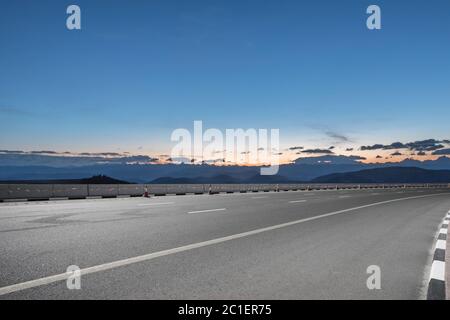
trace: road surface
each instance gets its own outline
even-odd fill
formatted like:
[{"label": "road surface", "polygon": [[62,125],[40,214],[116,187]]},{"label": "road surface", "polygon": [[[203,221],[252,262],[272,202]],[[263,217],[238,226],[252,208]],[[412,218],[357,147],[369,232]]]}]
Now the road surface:
[{"label": "road surface", "polygon": [[[0,203],[0,299],[420,299],[425,297],[432,247],[441,221],[450,208],[450,189],[397,189],[393,190],[358,190],[249,193],[235,194],[171,196],[151,198],[132,198],[10,203]],[[81,290],[69,290],[65,280],[55,281],[51,276],[64,274],[70,264],[82,268]],[[381,289],[369,290],[366,284],[367,268],[373,264],[381,269]]]}]

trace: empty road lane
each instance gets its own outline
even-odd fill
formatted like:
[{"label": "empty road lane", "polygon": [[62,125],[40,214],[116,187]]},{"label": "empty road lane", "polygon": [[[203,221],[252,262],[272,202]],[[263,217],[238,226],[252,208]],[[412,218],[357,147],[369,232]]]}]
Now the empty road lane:
[{"label": "empty road lane", "polygon": [[[420,299],[424,296],[431,251],[440,222],[450,208],[450,190],[405,189],[401,190],[359,190],[251,193],[218,195],[172,196],[162,197],[11,203],[0,203],[0,299],[198,299]],[[68,290],[64,279],[66,268],[76,264],[82,269],[81,290]],[[381,272],[381,290],[369,290],[366,285],[368,266],[379,265]]]}]

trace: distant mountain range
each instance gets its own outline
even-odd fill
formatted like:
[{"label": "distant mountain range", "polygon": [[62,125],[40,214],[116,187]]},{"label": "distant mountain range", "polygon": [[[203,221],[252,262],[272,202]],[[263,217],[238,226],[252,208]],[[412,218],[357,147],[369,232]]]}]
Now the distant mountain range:
[{"label": "distant mountain range", "polygon": [[46,180],[6,180],[0,181],[0,184],[129,184],[129,182],[119,180],[102,175],[98,175],[89,178],[79,179],[68,179]]},{"label": "distant mountain range", "polygon": [[157,181],[230,181],[227,183],[236,183],[248,181],[255,183],[288,181],[293,182],[310,181],[323,176],[338,173],[345,173],[371,169],[397,167],[414,167],[429,170],[450,170],[450,158],[443,156],[435,160],[420,161],[416,160],[406,160],[396,163],[388,163],[380,164],[374,163],[368,164],[360,162],[361,158],[354,156],[344,156],[329,155],[325,156],[300,158],[291,164],[280,165],[278,174],[274,176],[260,176],[260,166],[217,166],[205,164],[201,165],[183,164],[113,164],[109,163],[91,164],[83,166],[63,166],[21,165],[12,165],[11,159],[6,162],[2,162],[0,157],[0,180],[61,180],[80,179],[97,175],[103,175],[123,181],[128,181],[134,183],[147,183]]},{"label": "distant mountain range", "polygon": [[[219,175],[208,177],[192,177],[194,178],[182,177],[177,178],[169,177],[161,177],[147,183],[152,184],[228,184],[251,183],[268,183],[272,184],[277,183],[450,183],[450,170],[430,170],[413,167],[388,167],[382,168],[369,169],[351,172],[329,174],[315,178],[310,181],[303,181],[293,180],[279,175],[271,176],[266,176],[256,175],[249,178],[238,178],[225,175]],[[79,179],[34,180],[24,180],[0,181],[0,183],[6,183],[35,184],[40,183],[51,184],[127,184],[127,182],[102,175],[89,178]]]},{"label": "distant mountain range", "polygon": [[386,168],[382,168],[370,169],[353,172],[341,173],[337,173],[326,175],[314,179],[310,182],[317,183],[450,183],[450,170],[429,170],[413,167],[390,167]]},{"label": "distant mountain range", "polygon": [[294,181],[282,176],[277,175],[273,176],[265,176],[257,175],[247,178],[239,178],[233,177],[226,175],[216,175],[218,176],[206,177],[200,177],[188,178],[184,177],[180,178],[164,177],[158,178],[148,183],[155,184],[194,184],[198,183],[207,184],[213,184],[217,183],[222,184],[256,183],[285,183],[287,182],[292,183],[296,182],[301,183],[300,181]]},{"label": "distant mountain range", "polygon": [[338,173],[330,174],[318,177],[309,181],[303,181],[293,180],[279,175],[273,176],[262,176],[258,175],[247,179],[239,179],[224,175],[220,175],[212,177],[180,178],[165,177],[156,179],[150,183],[176,184],[211,183],[219,183],[223,184],[228,183],[450,183],[450,170],[430,170],[413,167],[387,167],[383,168],[368,169],[352,172]]}]

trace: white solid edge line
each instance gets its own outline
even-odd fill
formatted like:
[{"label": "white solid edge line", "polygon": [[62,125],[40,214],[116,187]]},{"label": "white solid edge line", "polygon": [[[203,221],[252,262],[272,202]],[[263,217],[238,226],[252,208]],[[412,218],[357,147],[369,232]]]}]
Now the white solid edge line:
[{"label": "white solid edge line", "polygon": [[434,260],[431,267],[430,278],[431,279],[435,279],[443,281],[445,281],[445,262]]},{"label": "white solid edge line", "polygon": [[159,205],[163,205],[174,204],[174,202],[162,202],[158,203],[149,203],[141,204],[137,204],[137,206],[148,206]]},{"label": "white solid edge line", "polygon": [[446,241],[444,240],[437,240],[435,248],[437,249],[441,249],[445,250],[446,248]]},{"label": "white solid edge line", "polygon": [[227,209],[225,208],[220,208],[216,209],[211,209],[203,210],[193,211],[187,212],[190,214],[196,213],[211,212],[220,211],[224,211]]},{"label": "white solid edge line", "polygon": [[292,200],[294,201],[289,201],[289,203],[298,203],[305,202],[308,200]]},{"label": "white solid edge line", "polygon": [[[401,201],[441,195],[446,195],[450,193],[438,193],[429,195],[415,196],[388,200],[336,211],[316,216],[302,219],[280,224],[232,235],[214,239],[156,252],[116,261],[85,268],[80,270],[81,275],[85,275],[108,270],[137,263],[154,259],[160,257],[220,243],[242,238],[261,233],[315,220],[357,210],[380,205]],[[0,288],[0,295],[4,295],[10,293],[53,283],[59,281],[66,280],[72,273],[63,273],[28,281]]]}]

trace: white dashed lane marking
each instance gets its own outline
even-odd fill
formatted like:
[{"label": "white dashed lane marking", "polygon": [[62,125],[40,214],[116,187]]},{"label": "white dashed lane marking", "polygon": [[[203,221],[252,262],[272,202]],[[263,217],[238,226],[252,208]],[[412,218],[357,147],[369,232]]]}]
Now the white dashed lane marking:
[{"label": "white dashed lane marking", "polygon": [[192,211],[188,212],[189,214],[200,213],[209,212],[224,211],[227,209],[225,208],[219,208],[217,209],[210,209],[204,210]]},{"label": "white dashed lane marking", "polygon": [[289,201],[289,203],[302,203],[308,201],[306,200],[292,200],[294,201]]}]

